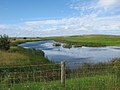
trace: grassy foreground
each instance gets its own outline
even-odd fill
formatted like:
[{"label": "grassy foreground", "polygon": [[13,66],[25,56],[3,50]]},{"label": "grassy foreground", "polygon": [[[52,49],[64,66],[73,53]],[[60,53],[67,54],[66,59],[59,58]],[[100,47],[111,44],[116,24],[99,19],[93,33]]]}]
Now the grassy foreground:
[{"label": "grassy foreground", "polygon": [[120,88],[120,77],[119,79],[117,78],[113,75],[106,76],[104,75],[105,76],[100,76],[86,77],[78,78],[70,79],[66,80],[66,85],[64,88],[60,83],[60,81],[56,81],[40,83],[41,82],[37,83],[32,82],[30,83],[31,82],[25,83],[17,84],[12,87],[11,90],[119,90]]}]

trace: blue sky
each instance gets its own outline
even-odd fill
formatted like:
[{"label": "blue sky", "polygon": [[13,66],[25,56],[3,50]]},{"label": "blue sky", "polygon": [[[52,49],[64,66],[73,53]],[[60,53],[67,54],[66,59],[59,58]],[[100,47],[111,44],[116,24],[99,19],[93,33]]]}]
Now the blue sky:
[{"label": "blue sky", "polygon": [[6,34],[10,36],[16,37],[17,36],[21,37],[24,36],[32,37],[43,36],[41,37],[48,36],[58,36],[86,34],[111,34],[120,35],[120,0],[0,0],[0,34]]},{"label": "blue sky", "polygon": [[0,0],[0,23],[18,23],[22,21],[29,20],[45,19],[49,19],[60,18],[71,16],[71,14],[73,10],[71,10],[67,4],[69,4],[70,0]]}]

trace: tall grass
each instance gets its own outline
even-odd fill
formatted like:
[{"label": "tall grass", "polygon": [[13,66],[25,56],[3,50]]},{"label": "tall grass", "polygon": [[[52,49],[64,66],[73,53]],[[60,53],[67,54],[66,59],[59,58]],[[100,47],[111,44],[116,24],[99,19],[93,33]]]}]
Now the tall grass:
[{"label": "tall grass", "polygon": [[29,38],[31,37],[25,39],[23,38],[10,38],[11,44],[12,46],[16,46],[18,44],[25,43],[26,42],[39,41],[42,39],[40,38]]},{"label": "tall grass", "polygon": [[46,58],[44,56],[44,52],[39,50],[31,49],[25,49],[21,47],[16,46],[12,46],[10,50],[8,51],[0,51],[0,66],[5,65],[10,65],[8,66],[13,65],[11,66],[16,65],[34,65],[44,63],[49,63],[50,61]]},{"label": "tall grass", "polygon": [[[10,88],[10,90],[119,90],[120,88],[120,77],[117,77],[115,73],[108,73],[110,72],[104,73],[99,71],[99,73],[103,73],[99,75],[98,73],[98,75],[93,73],[90,75],[91,74],[87,75],[84,74],[86,73],[82,73],[85,75],[80,76],[75,76],[78,74],[74,73],[74,77],[72,76],[71,78],[67,78],[65,84],[65,88],[62,84],[61,86],[60,80],[46,81],[39,82],[35,81],[30,81],[28,80],[27,82],[19,83],[10,84],[12,85],[10,86],[6,84],[3,85],[7,85],[5,87],[1,86],[4,88]],[[7,78],[6,79],[7,81]]]},{"label": "tall grass", "polygon": [[5,65],[9,66],[7,65],[20,65],[29,64],[30,62],[29,57],[25,55],[18,53],[14,52],[10,52],[0,51],[0,63],[1,67],[3,65],[7,66]]},{"label": "tall grass", "polygon": [[[66,68],[66,78],[65,87],[62,86],[60,82],[60,67],[57,66],[57,64],[54,68],[55,63],[53,66],[52,64],[48,67],[47,68],[48,64],[39,66],[35,69],[36,65],[35,67],[33,66],[27,68],[23,68],[26,69],[25,72],[24,72],[20,70],[22,72],[19,72],[19,68],[17,69],[18,73],[17,72],[7,73],[2,80],[2,86],[0,87],[4,88],[2,89],[9,88],[12,90],[17,90],[15,89],[21,90],[25,89],[26,90],[119,90],[120,88],[120,59],[114,59],[114,60],[108,63],[92,64],[85,64],[79,68],[71,69]],[[13,83],[8,83],[12,81],[11,80],[15,82]],[[44,70],[43,67],[40,66],[44,66]],[[14,69],[11,70],[14,71]],[[53,68],[50,68],[51,67]]]}]

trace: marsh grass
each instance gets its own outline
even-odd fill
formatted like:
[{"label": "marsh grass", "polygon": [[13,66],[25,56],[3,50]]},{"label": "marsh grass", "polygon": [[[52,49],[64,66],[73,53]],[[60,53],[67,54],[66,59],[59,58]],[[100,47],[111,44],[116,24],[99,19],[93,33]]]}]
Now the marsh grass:
[{"label": "marsh grass", "polygon": [[0,51],[0,65],[20,65],[29,64],[30,62],[29,57],[19,53],[11,52]]},{"label": "marsh grass", "polygon": [[33,49],[25,49],[21,47],[15,46],[11,46],[11,49],[8,51],[0,51],[0,66],[5,65],[11,66],[9,65],[13,66],[18,65],[34,65],[47,63],[51,62],[46,58],[44,56],[44,52],[39,50]]}]

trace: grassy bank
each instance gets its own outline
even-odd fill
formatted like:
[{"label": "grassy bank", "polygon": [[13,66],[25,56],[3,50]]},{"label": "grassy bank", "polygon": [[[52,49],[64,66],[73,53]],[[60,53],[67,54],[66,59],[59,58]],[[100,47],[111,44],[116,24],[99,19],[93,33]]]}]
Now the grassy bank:
[{"label": "grassy bank", "polygon": [[23,83],[19,84],[13,86],[15,87],[10,90],[14,90],[24,90],[22,89],[31,90],[119,90],[120,88],[120,79],[118,79],[114,76],[112,75],[108,75],[110,76],[99,76],[89,77],[85,77],[67,80],[66,83],[65,89],[60,83],[60,81],[54,81],[46,83],[27,83],[25,84]]},{"label": "grassy bank", "polygon": [[0,51],[0,66],[5,65],[9,66],[12,65],[27,65],[34,64],[32,65],[37,64],[39,64],[49,62],[48,59],[44,57],[44,52],[40,51],[41,50],[29,49],[25,49],[21,47],[16,46],[12,46],[9,51]]},{"label": "grassy bank", "polygon": [[88,46],[92,47],[107,46],[120,46],[120,36],[108,35],[82,35],[78,36],[71,36],[59,37],[55,37],[43,38],[46,40],[53,40],[61,42],[67,43],[71,45],[71,44],[77,46]]},{"label": "grassy bank", "polygon": [[13,66],[24,65],[22,66],[27,65],[35,65],[42,64],[51,63],[46,57],[45,59],[44,53],[43,51],[34,49],[26,49],[18,46],[16,45],[22,43],[27,42],[38,41],[42,39],[38,38],[17,38],[13,39],[15,38],[10,38],[11,43],[10,43],[11,45],[10,50],[6,51],[0,51],[0,64],[1,68],[3,66]]},{"label": "grassy bank", "polygon": [[17,46],[15,45],[23,43],[27,42],[38,41],[42,40],[42,38],[32,38],[28,37],[24,37],[22,38],[10,38],[11,44],[13,46]]}]

